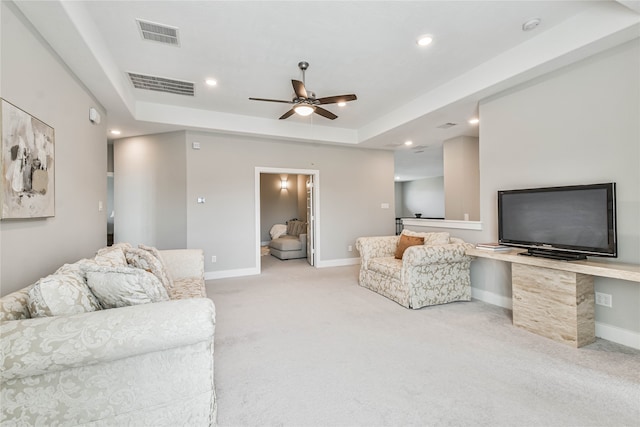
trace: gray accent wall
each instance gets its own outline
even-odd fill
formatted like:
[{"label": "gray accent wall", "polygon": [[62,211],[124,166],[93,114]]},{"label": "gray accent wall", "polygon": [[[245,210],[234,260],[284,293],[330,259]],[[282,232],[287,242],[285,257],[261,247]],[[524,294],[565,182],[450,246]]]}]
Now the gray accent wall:
[{"label": "gray accent wall", "polygon": [[[481,103],[480,108],[480,191],[482,232],[466,232],[467,241],[495,241],[497,237],[497,190],[549,186],[611,182],[617,182],[618,258],[615,262],[640,264],[640,41],[630,42],[535,80]],[[595,278],[596,291],[612,294],[613,308],[596,306],[596,321],[640,334],[640,287],[638,283],[602,278]],[[475,288],[510,297],[511,293],[508,265],[496,261],[476,260],[472,272],[472,283]]]},{"label": "gray accent wall", "polygon": [[[107,164],[106,112],[39,35],[12,3],[3,1],[0,5],[0,67],[2,71],[0,82],[0,96],[20,108],[55,128],[55,216],[51,218],[20,220],[3,220],[0,224],[0,284],[0,296],[34,283],[39,278],[53,272],[63,264],[94,255],[95,251],[106,244]],[[98,125],[89,123],[89,108],[96,108],[102,116],[102,123]],[[102,212],[97,208],[100,201],[103,206]]]},{"label": "gray accent wall", "polygon": [[400,183],[396,183],[396,188],[400,190],[400,195],[399,199],[401,204],[399,217],[413,217],[417,213],[421,213],[423,218],[445,218],[445,206],[444,177],[434,177]]}]

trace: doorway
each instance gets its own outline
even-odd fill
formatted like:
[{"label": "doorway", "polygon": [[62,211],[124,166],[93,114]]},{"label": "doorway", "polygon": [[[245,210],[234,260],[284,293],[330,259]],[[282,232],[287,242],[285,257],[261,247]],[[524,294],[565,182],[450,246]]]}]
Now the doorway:
[{"label": "doorway", "polygon": [[265,236],[263,236],[262,212],[261,205],[262,201],[261,192],[261,179],[263,174],[268,175],[276,175],[278,180],[288,179],[289,176],[296,176],[298,183],[295,188],[298,193],[299,202],[304,206],[304,215],[296,215],[292,216],[307,222],[307,261],[312,266],[316,266],[320,251],[318,238],[320,226],[319,209],[319,170],[256,167],[255,172],[255,202],[256,210],[255,214],[256,222],[255,226],[256,232],[255,242],[256,254],[256,266],[261,273],[261,245],[265,240]]}]

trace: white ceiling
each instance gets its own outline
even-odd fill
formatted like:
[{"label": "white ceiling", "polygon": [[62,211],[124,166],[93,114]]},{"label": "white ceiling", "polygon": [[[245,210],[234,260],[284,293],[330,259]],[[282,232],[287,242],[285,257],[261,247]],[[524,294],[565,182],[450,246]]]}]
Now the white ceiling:
[{"label": "white ceiling", "polygon": [[[282,1],[69,1],[51,0],[14,2],[108,112],[108,127],[122,129],[122,137],[180,129],[192,129],[245,134],[310,143],[326,143],[395,150],[397,171],[403,180],[442,175],[442,141],[460,135],[478,136],[478,126],[470,126],[466,120],[478,114],[478,103],[485,98],[527,80],[639,36],[640,9],[638,1]],[[290,107],[285,104],[250,101],[249,97],[292,99],[291,79],[302,78],[296,64],[303,60],[310,62],[305,85],[319,97],[355,92],[359,98],[343,107],[326,106],[340,117],[333,122],[317,115],[277,120]],[[196,83],[194,97],[134,89],[126,76],[127,71]],[[179,28],[179,48],[141,39],[136,23],[137,18]],[[416,46],[416,37],[426,33],[434,36],[433,44],[425,48]],[[541,25],[533,31],[522,32],[522,23],[532,18],[541,18]],[[207,88],[203,80],[214,77],[219,85]],[[445,130],[437,128],[448,121],[457,125]],[[413,148],[401,144],[408,139],[414,142]]]}]

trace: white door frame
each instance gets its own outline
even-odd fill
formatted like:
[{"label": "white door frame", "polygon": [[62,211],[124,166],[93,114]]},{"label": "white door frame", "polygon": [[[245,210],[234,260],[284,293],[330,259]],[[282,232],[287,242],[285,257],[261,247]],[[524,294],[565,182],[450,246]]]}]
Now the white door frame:
[{"label": "white door frame", "polygon": [[260,191],[260,175],[264,173],[267,174],[279,174],[312,175],[314,180],[315,189],[314,196],[313,210],[312,214],[315,219],[313,232],[315,243],[315,267],[317,268],[320,257],[320,241],[319,237],[320,229],[320,174],[319,170],[282,168],[264,167],[255,167],[255,244],[256,268],[259,275],[261,272],[261,264],[260,255],[261,238]]}]

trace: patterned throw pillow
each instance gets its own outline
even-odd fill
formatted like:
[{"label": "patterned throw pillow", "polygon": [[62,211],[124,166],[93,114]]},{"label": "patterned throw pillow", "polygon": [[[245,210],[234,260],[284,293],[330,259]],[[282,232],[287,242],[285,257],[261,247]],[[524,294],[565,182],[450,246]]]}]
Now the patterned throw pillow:
[{"label": "patterned throw pillow", "polygon": [[162,273],[165,277],[168,283],[170,288],[173,288],[173,278],[170,273],[166,266],[165,262],[160,251],[156,248],[151,246],[147,246],[143,244],[139,244],[139,248],[147,251],[154,255],[160,262],[162,266]]},{"label": "patterned throw pillow", "polygon": [[403,233],[400,237],[395,254],[395,259],[402,259],[404,253],[407,248],[411,246],[419,245],[423,245],[425,239],[422,237],[409,236]]},{"label": "patterned throw pillow", "polygon": [[435,245],[442,245],[450,243],[450,234],[447,232],[415,232],[410,230],[404,229],[401,234],[413,237],[424,237],[424,245],[430,246]]},{"label": "patterned throw pillow", "polygon": [[109,266],[113,267],[120,266],[124,267],[128,265],[123,250],[120,246],[113,246],[100,249],[94,258],[95,263],[99,265],[105,266]]},{"label": "patterned throw pillow", "polygon": [[46,317],[82,313],[95,311],[101,308],[100,304],[87,285],[79,272],[69,271],[67,273],[55,274],[42,278],[32,286],[29,292],[28,308],[32,317]]},{"label": "patterned throw pillow", "polygon": [[152,273],[158,278],[167,291],[172,288],[173,284],[167,273],[163,262],[150,251],[140,248],[127,248],[125,251],[126,260],[128,265],[132,267],[142,269]]},{"label": "patterned throw pillow", "polygon": [[167,292],[156,276],[144,270],[130,267],[113,267],[85,264],[82,268],[87,278],[87,284],[100,303],[103,308],[111,308],[165,301],[169,299]]}]

